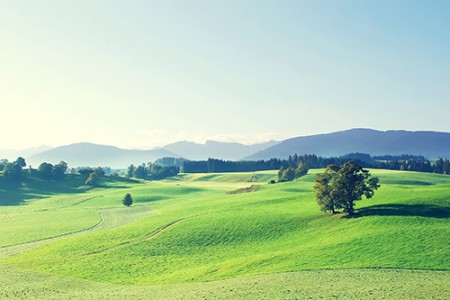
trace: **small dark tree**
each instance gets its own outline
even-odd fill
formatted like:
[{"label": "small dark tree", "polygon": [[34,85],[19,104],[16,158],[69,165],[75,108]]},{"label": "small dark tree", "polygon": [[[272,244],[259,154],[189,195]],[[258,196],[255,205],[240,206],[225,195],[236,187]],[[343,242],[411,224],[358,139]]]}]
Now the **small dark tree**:
[{"label": "small dark tree", "polygon": [[124,197],[122,201],[123,205],[127,206],[128,207],[132,205],[133,201],[133,200],[130,194],[128,192]]}]

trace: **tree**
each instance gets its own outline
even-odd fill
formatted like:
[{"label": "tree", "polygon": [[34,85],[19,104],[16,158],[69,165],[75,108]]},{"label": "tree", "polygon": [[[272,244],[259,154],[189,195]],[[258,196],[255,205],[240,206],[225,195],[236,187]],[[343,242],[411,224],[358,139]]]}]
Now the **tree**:
[{"label": "tree", "polygon": [[44,162],[40,164],[38,168],[38,173],[41,178],[48,179],[52,178],[54,165],[53,167],[53,165],[49,163]]},{"label": "tree", "polygon": [[3,173],[6,178],[14,180],[20,180],[22,177],[22,168],[20,164],[16,161],[15,162],[9,163],[6,164],[3,169]]},{"label": "tree", "polygon": [[22,168],[26,166],[26,163],[24,158],[20,157],[18,157],[15,162]]},{"label": "tree", "polygon": [[8,164],[8,160],[6,159],[0,159],[0,171],[3,171],[4,167]]},{"label": "tree", "polygon": [[143,165],[139,165],[136,169],[135,167],[134,173],[134,177],[142,179],[145,179],[147,175],[147,172],[144,164],[141,164]]},{"label": "tree", "polygon": [[86,177],[91,174],[91,173],[95,171],[91,168],[88,167],[78,168],[78,173],[83,176],[87,176]]},{"label": "tree", "polygon": [[122,201],[123,205],[127,206],[128,207],[132,205],[133,201],[133,200],[130,194],[128,192],[124,197]]},{"label": "tree", "polygon": [[127,172],[126,177],[130,178],[134,176],[135,168],[133,164],[132,164],[127,168]]},{"label": "tree", "polygon": [[[295,171],[295,178],[298,178],[304,176],[308,173],[308,169],[306,165],[302,162],[299,162],[296,170]],[[295,154],[294,159],[296,156]]]},{"label": "tree", "polygon": [[436,161],[434,169],[434,173],[443,174],[444,172],[444,159],[441,157]]},{"label": "tree", "polygon": [[86,186],[87,185],[95,186],[96,185],[99,178],[99,177],[96,172],[92,172],[92,174],[91,172],[88,178],[85,182]]},{"label": "tree", "polygon": [[103,168],[99,167],[98,167],[93,171],[100,177],[105,176],[105,172]]},{"label": "tree", "polygon": [[314,187],[316,191],[316,199],[322,210],[328,210],[334,213],[336,209],[342,209],[351,217],[354,213],[354,202],[360,200],[364,196],[368,199],[373,197],[374,191],[380,187],[378,178],[374,177],[371,178],[369,171],[364,169],[359,165],[352,161],[344,163],[338,170],[335,166],[328,166],[324,174],[320,174],[316,179],[316,184]]},{"label": "tree", "polygon": [[61,161],[61,162],[57,164],[53,167],[52,174],[52,175],[54,179],[60,179],[64,178],[65,172],[67,171],[68,167],[67,163],[63,161]]}]

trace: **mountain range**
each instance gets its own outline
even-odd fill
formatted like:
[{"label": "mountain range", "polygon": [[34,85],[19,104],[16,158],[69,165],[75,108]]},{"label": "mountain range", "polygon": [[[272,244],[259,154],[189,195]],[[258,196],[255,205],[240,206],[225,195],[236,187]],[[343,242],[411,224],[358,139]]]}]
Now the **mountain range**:
[{"label": "mountain range", "polygon": [[450,133],[443,132],[423,131],[411,131],[397,130],[381,131],[359,128],[325,134],[321,134],[299,137],[288,139],[277,144],[245,158],[251,160],[278,158],[286,158],[290,155],[296,154],[314,154],[325,157],[338,156],[356,152],[374,155],[394,155],[407,154],[420,155],[431,158],[440,157],[450,157]]},{"label": "mountain range", "polygon": [[245,145],[238,143],[228,143],[212,141],[208,141],[204,144],[182,141],[151,150],[138,150],[122,149],[118,147],[88,143],[80,143],[62,146],[51,149],[45,146],[40,153],[32,152],[28,155],[22,154],[26,159],[28,164],[37,167],[41,162],[57,163],[63,160],[72,167],[81,166],[109,166],[113,168],[124,168],[131,164],[139,164],[153,161],[159,158],[168,157],[186,158],[192,160],[205,160],[209,158],[216,158],[228,160],[239,160],[243,159],[254,160],[276,158],[282,159],[294,154],[314,154],[325,157],[338,156],[358,152],[373,155],[394,155],[407,154],[422,155],[429,158],[444,157],[450,157],[450,133],[429,131],[411,131],[397,130],[381,131],[360,128],[336,132],[291,138],[280,142],[273,141],[252,145]]},{"label": "mountain range", "polygon": [[112,168],[125,168],[131,164],[139,164],[153,161],[162,157],[178,157],[180,156],[165,149],[159,148],[151,150],[138,150],[122,149],[117,147],[111,146],[88,143],[77,143],[54,148],[26,158],[28,165],[37,166],[42,162],[57,163],[61,161],[67,162],[70,167],[89,166],[108,166]]},{"label": "mountain range", "polygon": [[226,160],[240,160],[246,156],[248,156],[277,144],[279,142],[271,141],[263,143],[250,145],[246,145],[238,143],[230,143],[211,141],[207,141],[203,144],[185,141],[169,144],[162,148],[178,154],[182,157],[192,160],[205,160],[209,158],[218,158]]}]

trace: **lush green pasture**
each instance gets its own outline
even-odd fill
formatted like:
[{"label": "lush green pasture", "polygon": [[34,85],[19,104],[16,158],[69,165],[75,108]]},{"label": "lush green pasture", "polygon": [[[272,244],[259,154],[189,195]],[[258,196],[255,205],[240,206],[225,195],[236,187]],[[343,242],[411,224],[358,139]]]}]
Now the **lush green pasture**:
[{"label": "lush green pasture", "polygon": [[247,276],[218,281],[164,285],[157,285],[143,286],[100,283],[28,271],[20,271],[15,268],[0,266],[0,278],[2,285],[0,292],[0,299],[403,299],[450,299],[450,273],[441,271],[362,269],[317,270]]},{"label": "lush green pasture", "polygon": [[[217,174],[186,174],[160,182],[107,182],[100,188],[63,193],[47,194],[36,200],[28,200],[18,205],[0,206],[0,224],[9,228],[0,235],[1,246],[88,229],[108,218],[106,212],[113,212],[114,226],[107,226],[51,240],[22,253],[1,259],[0,264],[10,272],[19,268],[21,274],[49,273],[58,276],[114,284],[128,284],[122,289],[151,290],[147,285],[171,285],[157,290],[182,289],[188,286],[211,294],[214,298],[223,291],[220,287],[240,286],[243,292],[232,296],[245,298],[247,289],[250,296],[271,295],[276,298],[303,297],[317,289],[316,297],[332,297],[334,289],[339,296],[351,282],[360,286],[354,293],[382,293],[376,282],[386,284],[385,297],[391,295],[400,298],[401,293],[411,296],[413,289],[394,292],[396,284],[403,285],[421,281],[419,273],[402,271],[398,282],[387,283],[377,276],[395,277],[396,271],[358,270],[368,268],[444,270],[440,273],[428,272],[426,276],[438,276],[423,291],[437,290],[439,298],[447,293],[450,265],[450,176],[409,172],[373,170],[373,174],[379,177],[382,187],[372,199],[357,202],[356,217],[349,219],[341,215],[331,216],[320,212],[314,200],[313,189],[314,176],[321,170],[312,170],[310,174],[291,183],[267,184],[269,180],[276,177],[276,172]],[[138,208],[136,212],[127,213],[119,202],[125,193],[131,193]],[[317,282],[323,275],[328,283],[334,277],[333,272],[341,272],[342,280],[338,279],[331,290]],[[253,185],[261,185],[255,192],[227,194],[227,192]],[[40,229],[33,233],[29,224],[40,219],[44,220]],[[63,216],[56,220],[41,218],[43,213],[59,213]],[[68,223],[66,230],[58,231],[52,227]],[[332,269],[328,271],[285,273],[293,271]],[[285,294],[287,285],[298,294]],[[207,284],[190,282],[225,280]],[[23,233],[19,242],[14,232]],[[116,285],[102,285],[102,290]],[[248,288],[255,281],[255,289]]]}]

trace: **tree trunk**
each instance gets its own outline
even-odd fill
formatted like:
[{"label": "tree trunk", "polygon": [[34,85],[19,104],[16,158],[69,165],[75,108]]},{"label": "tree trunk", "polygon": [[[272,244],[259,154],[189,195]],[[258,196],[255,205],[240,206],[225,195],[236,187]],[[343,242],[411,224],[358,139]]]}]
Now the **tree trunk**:
[{"label": "tree trunk", "polygon": [[351,200],[349,203],[348,212],[348,216],[353,216],[354,210],[353,206],[353,202]]}]

